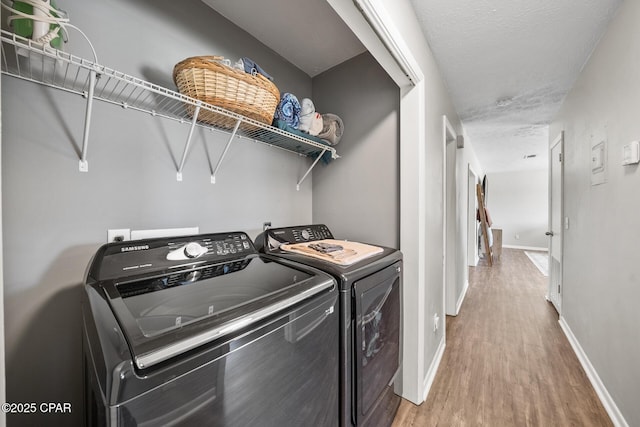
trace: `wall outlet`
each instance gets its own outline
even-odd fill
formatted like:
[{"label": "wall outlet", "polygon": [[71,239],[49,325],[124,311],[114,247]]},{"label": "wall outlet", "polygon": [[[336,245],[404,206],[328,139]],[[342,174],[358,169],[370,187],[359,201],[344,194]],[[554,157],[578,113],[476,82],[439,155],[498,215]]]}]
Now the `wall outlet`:
[{"label": "wall outlet", "polygon": [[107,241],[108,243],[112,242],[125,241],[131,240],[130,231],[130,229],[109,229],[108,232]]},{"label": "wall outlet", "polygon": [[518,240],[520,239],[520,235],[519,234],[515,234],[515,239]]},{"label": "wall outlet", "polygon": [[627,165],[632,165],[640,163],[640,141],[633,141],[623,147],[623,160],[622,165],[626,166]]},{"label": "wall outlet", "polygon": [[433,322],[434,320],[433,327],[433,332],[436,333],[438,332],[440,318],[436,312],[433,317]]}]

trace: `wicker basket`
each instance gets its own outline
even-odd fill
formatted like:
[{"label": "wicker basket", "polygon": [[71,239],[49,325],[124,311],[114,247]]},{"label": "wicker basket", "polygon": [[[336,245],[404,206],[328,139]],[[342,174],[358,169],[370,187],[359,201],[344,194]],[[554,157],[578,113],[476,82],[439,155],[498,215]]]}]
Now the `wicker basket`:
[{"label": "wicker basket", "polygon": [[[226,65],[222,63],[223,58],[218,56],[201,56],[188,58],[175,65],[173,73],[173,77],[180,93],[199,100],[206,103],[214,105],[266,124],[271,124],[275,110],[280,100],[279,90],[271,81],[259,74],[253,75]],[[231,128],[235,125],[236,120],[230,117],[202,109],[199,114],[198,120],[218,127]],[[196,107],[192,105],[186,104],[187,113],[192,116]]]}]

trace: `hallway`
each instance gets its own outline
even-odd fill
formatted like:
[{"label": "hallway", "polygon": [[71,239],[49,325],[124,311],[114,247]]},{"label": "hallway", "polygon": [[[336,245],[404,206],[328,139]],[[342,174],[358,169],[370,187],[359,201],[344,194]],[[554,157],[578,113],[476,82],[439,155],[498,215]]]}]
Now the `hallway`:
[{"label": "hallway", "polygon": [[608,426],[612,424],[559,325],[557,313],[545,299],[547,280],[521,250],[504,249],[500,260],[492,268],[481,264],[470,268],[470,283],[466,298],[457,317],[447,317],[446,332],[446,349],[437,374],[426,401],[420,407],[403,400],[393,426]]}]

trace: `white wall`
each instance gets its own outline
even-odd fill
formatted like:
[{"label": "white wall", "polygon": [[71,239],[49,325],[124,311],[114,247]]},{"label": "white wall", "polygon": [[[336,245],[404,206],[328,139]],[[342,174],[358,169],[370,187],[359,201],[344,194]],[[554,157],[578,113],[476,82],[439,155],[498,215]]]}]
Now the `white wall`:
[{"label": "white wall", "polygon": [[493,222],[493,228],[502,229],[503,246],[548,249],[548,238],[545,234],[548,224],[548,170],[542,170],[530,171],[493,173],[488,174],[489,187],[488,191],[489,195],[487,206]]},{"label": "white wall", "polygon": [[[196,130],[181,182],[176,182],[176,164],[180,159],[189,127],[104,103],[94,103],[89,151],[89,173],[79,173],[77,148],[81,141],[85,106],[83,98],[2,75],[2,207],[4,248],[4,281],[7,400],[11,402],[72,402],[72,414],[52,420],[41,414],[8,416],[9,425],[82,425],[82,380],[80,295],[84,272],[91,255],[106,239],[107,228],[165,228],[197,225],[202,232],[260,229],[264,220],[286,224],[311,222],[311,176],[296,192],[296,182],[311,162],[299,156],[245,140],[234,141],[217,176],[217,184],[211,185],[208,155],[215,163],[227,140],[215,133]],[[73,23],[83,29],[94,44],[102,64],[173,89],[172,66],[189,55],[221,54],[231,58],[250,56],[276,78],[280,90],[293,92],[302,97],[311,95],[311,79],[198,0],[176,2],[169,0],[131,2],[124,0],[104,2],[68,0],[63,4]],[[78,54],[88,54],[86,43],[73,31],[66,50]]]},{"label": "white wall", "polygon": [[[565,131],[565,215],[569,218],[570,228],[564,232],[564,259],[562,316],[569,326],[629,426],[640,426],[640,363],[640,309],[640,275],[638,271],[640,231],[640,172],[638,165],[621,167],[623,145],[640,138],[640,77],[640,1],[625,1],[622,5],[564,103],[550,129],[550,137],[554,138],[561,130]],[[607,183],[591,187],[591,145],[605,138],[608,142]]]}]

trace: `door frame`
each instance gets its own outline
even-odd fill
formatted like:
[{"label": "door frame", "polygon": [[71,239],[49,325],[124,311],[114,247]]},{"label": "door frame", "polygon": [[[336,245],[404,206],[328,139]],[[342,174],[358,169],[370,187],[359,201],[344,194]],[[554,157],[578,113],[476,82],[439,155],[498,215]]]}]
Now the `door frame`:
[{"label": "door frame", "polygon": [[[565,161],[564,154],[564,131],[561,131],[557,137],[550,143],[549,148],[548,193],[548,230],[547,234],[549,237],[549,276],[547,293],[546,297],[554,306],[560,317],[562,309],[562,288],[563,267],[564,249],[563,245],[564,211],[564,165]],[[554,167],[553,150],[557,147],[559,147],[561,157],[559,164],[560,169],[559,174],[560,179],[559,188],[560,195],[559,200],[560,220],[556,227],[560,235],[554,235],[553,208],[553,189],[554,185],[553,178],[553,165]],[[559,245],[559,252],[560,256],[559,263],[557,270],[554,266],[553,259],[553,249],[554,239],[555,243]]]},{"label": "door frame", "polygon": [[[467,200],[467,265],[476,267],[479,261],[477,223],[477,199],[476,186],[479,182],[479,175],[469,163],[467,178],[468,183]],[[471,185],[471,180],[473,180],[473,185]]]},{"label": "door frame", "polygon": [[[457,133],[449,121],[446,115],[443,115],[443,224],[443,298],[444,312],[448,315],[457,315],[457,283],[456,264],[455,266],[457,244],[455,224],[456,224],[457,204],[457,178],[456,173],[457,151]],[[442,316],[443,332],[446,341],[446,329],[445,320],[446,316]],[[453,191],[447,191],[451,179],[453,182]],[[453,225],[453,230],[449,230],[452,223]],[[449,147],[454,147],[450,151]],[[453,214],[452,218],[449,217]]]}]

